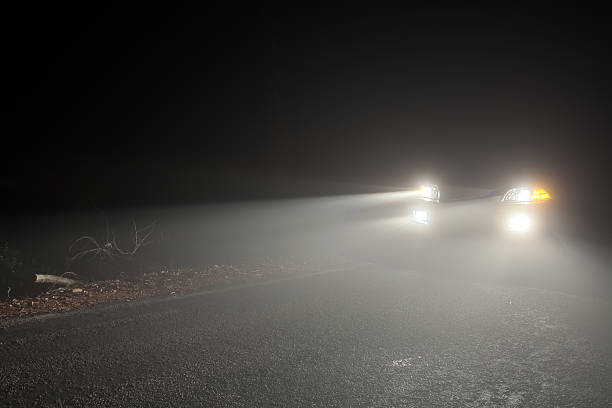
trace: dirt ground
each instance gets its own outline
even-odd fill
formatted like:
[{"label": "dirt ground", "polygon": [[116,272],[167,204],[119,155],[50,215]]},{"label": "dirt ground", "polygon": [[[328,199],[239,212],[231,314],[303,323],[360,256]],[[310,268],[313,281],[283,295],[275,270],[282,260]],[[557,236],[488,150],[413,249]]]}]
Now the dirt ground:
[{"label": "dirt ground", "polygon": [[0,300],[0,319],[50,313],[64,312],[77,309],[83,309],[99,304],[113,302],[128,302],[152,296],[172,296],[219,287],[281,277],[309,270],[309,266],[304,263],[279,263],[272,262],[253,265],[214,265],[198,270],[185,269],[172,271],[164,270],[143,275],[139,280],[107,280],[83,283],[69,288],[53,287],[36,296]]}]

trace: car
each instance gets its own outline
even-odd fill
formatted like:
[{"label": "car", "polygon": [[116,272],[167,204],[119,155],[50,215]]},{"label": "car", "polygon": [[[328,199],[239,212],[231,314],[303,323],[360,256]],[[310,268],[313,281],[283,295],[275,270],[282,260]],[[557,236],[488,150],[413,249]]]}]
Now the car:
[{"label": "car", "polygon": [[545,229],[549,226],[549,222],[551,202],[551,195],[546,189],[539,187],[525,186],[510,188],[500,199],[500,215],[499,219],[502,228],[516,234],[523,234],[529,232],[541,231]]},{"label": "car", "polygon": [[[463,228],[467,227],[473,231],[480,230],[484,231],[495,227],[516,236],[532,235],[542,232],[549,232],[552,225],[551,219],[553,214],[551,194],[545,189],[538,186],[522,186],[511,188],[507,190],[497,190],[497,194],[505,191],[500,197],[496,209],[493,214],[493,220],[486,216],[487,210],[484,211],[485,217],[470,218],[468,225],[459,221]],[[437,205],[440,201],[440,188],[434,184],[426,184],[421,186],[417,192],[418,203],[411,206],[411,220],[417,224],[428,225],[440,220],[443,215]],[[442,223],[448,226],[455,221],[448,213]],[[450,201],[460,201],[465,200],[465,193],[464,198],[459,200],[451,198]],[[492,190],[490,194],[496,194]]]}]

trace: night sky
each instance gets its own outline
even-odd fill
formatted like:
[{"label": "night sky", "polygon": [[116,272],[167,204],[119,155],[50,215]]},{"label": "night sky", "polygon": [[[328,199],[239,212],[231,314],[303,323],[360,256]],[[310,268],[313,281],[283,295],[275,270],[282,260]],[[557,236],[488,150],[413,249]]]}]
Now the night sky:
[{"label": "night sky", "polygon": [[3,208],[12,210],[185,203],[335,193],[328,187],[317,192],[317,184],[401,186],[425,175],[439,182],[501,189],[520,179],[546,183],[571,211],[584,213],[592,223],[607,215],[611,200],[609,135],[612,129],[611,78],[609,16],[600,9],[482,9],[478,8],[379,10],[358,9],[300,9],[213,7],[207,10],[133,9],[62,9],[56,8],[12,10],[6,17],[4,61],[10,124],[3,130],[2,169]]}]

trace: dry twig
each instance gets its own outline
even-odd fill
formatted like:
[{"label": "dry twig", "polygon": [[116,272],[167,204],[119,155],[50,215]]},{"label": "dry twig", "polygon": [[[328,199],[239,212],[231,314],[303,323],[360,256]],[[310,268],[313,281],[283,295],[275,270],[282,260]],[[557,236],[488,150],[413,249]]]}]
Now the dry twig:
[{"label": "dry twig", "polygon": [[68,264],[88,256],[102,260],[111,260],[120,257],[132,257],[143,247],[152,243],[152,235],[155,229],[156,221],[144,227],[139,229],[135,221],[133,221],[133,249],[122,249],[118,244],[115,236],[111,232],[107,223],[107,233],[106,240],[102,245],[94,238],[90,236],[83,236],[74,241],[69,248],[69,256],[67,259]]}]

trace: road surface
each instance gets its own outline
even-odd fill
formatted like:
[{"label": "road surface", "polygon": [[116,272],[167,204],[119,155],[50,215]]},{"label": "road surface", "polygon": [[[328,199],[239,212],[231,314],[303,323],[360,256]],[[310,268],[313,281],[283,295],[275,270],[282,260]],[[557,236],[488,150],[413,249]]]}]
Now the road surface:
[{"label": "road surface", "polygon": [[566,406],[603,407],[612,404],[612,359],[609,304],[604,301],[543,289],[433,277],[409,270],[386,268],[371,264],[292,279],[189,296],[128,305],[98,308],[94,311],[33,319],[3,328],[0,334],[0,392],[5,406],[48,404],[95,407],[122,406],[381,406]]}]

